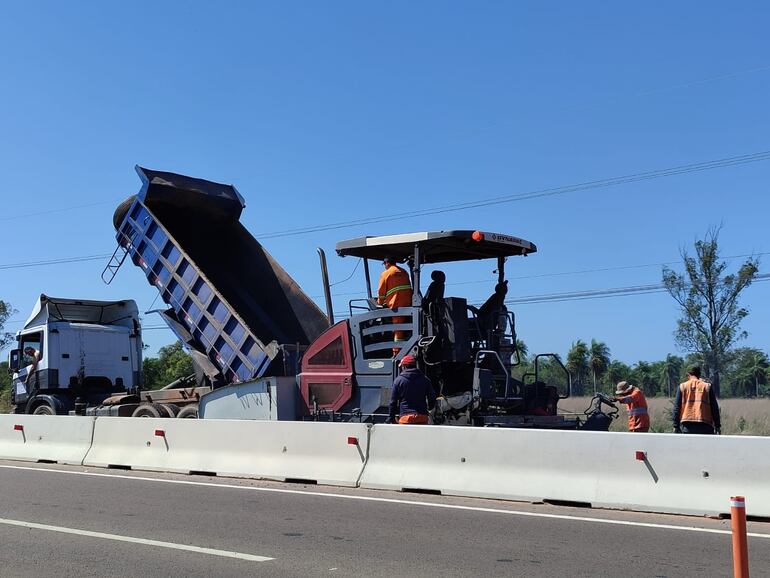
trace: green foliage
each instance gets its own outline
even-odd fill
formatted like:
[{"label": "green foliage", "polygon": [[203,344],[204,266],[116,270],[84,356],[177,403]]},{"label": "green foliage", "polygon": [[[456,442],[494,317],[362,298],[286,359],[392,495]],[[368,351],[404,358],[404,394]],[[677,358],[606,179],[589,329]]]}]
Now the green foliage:
[{"label": "green foliage", "polygon": [[628,365],[618,360],[613,360],[608,364],[607,377],[609,382],[609,386],[613,391],[616,384],[621,381],[627,381],[631,380],[632,369]]},{"label": "green foliage", "polygon": [[682,250],[685,271],[682,275],[666,267],[663,270],[663,284],[679,306],[681,315],[675,335],[678,345],[686,351],[698,353],[703,359],[706,370],[715,391],[720,394],[720,379],[727,355],[735,342],[745,337],[747,333],[740,328],[741,321],[749,314],[747,310],[739,306],[739,297],[742,291],[751,284],[758,272],[758,260],[754,258],[747,259],[735,274],[725,274],[727,262],[720,260],[718,243],[719,229],[715,228],[709,231],[703,240],[696,241],[694,257]]},{"label": "green foliage", "polygon": [[589,349],[585,342],[581,340],[577,340],[573,344],[567,355],[566,367],[572,375],[572,395],[583,395],[584,389],[584,384],[588,369]]},{"label": "green foliage", "polygon": [[8,371],[8,362],[0,362],[0,413],[8,413],[11,407],[10,402],[10,396],[11,376]]},{"label": "green foliage", "polygon": [[0,351],[4,350],[13,340],[14,338],[13,334],[5,331],[4,326],[8,319],[17,312],[10,304],[10,303],[0,300]]},{"label": "green foliage", "polygon": [[602,377],[607,372],[610,362],[610,348],[604,343],[592,339],[589,354],[588,365],[592,373],[594,392],[598,391],[597,379]]},{"label": "green foliage", "polygon": [[144,384],[144,389],[159,389],[180,378],[188,376],[194,373],[191,357],[184,351],[180,341],[176,343],[162,347],[157,358],[146,357],[143,362]]},{"label": "green foliage", "polygon": [[643,361],[639,361],[633,366],[631,374],[631,382],[642,390],[646,396],[651,397],[656,395],[658,391],[658,381],[656,378],[656,368],[655,364]]}]

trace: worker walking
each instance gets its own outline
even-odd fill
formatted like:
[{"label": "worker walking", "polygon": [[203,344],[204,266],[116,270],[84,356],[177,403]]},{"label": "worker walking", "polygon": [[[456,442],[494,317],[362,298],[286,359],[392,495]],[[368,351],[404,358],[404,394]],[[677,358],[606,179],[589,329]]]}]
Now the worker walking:
[{"label": "worker walking", "polygon": [[[409,275],[406,271],[397,265],[394,257],[384,257],[383,262],[384,270],[380,276],[377,303],[394,310],[400,307],[408,307],[412,305],[413,292]],[[394,341],[405,341],[408,332],[397,329],[394,333]],[[396,316],[391,319],[394,324],[407,323],[411,317],[403,316]],[[400,348],[394,348],[394,356],[399,352]]]},{"label": "worker walking", "polygon": [[721,422],[719,405],[710,383],[701,380],[701,370],[699,366],[693,366],[687,371],[688,381],[679,385],[674,403],[673,412],[674,432],[690,434],[719,434],[721,429]]},{"label": "worker walking", "polygon": [[628,419],[628,426],[629,432],[643,433],[649,431],[650,427],[650,420],[646,398],[641,389],[632,385],[625,381],[622,381],[617,384],[614,400],[627,405]]},{"label": "worker walking", "polygon": [[429,424],[429,412],[435,408],[436,400],[436,393],[431,382],[420,369],[416,368],[416,359],[411,355],[405,355],[400,364],[401,374],[394,380],[389,408],[389,417],[386,423],[395,423],[397,412],[399,416],[398,423],[403,424]]}]

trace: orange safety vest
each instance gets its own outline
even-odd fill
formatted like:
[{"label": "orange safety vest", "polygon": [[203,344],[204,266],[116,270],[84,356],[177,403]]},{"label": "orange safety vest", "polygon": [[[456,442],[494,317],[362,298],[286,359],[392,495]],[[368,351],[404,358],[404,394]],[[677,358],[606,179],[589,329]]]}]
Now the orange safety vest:
[{"label": "orange safety vest", "polygon": [[630,394],[620,399],[620,402],[628,405],[628,428],[630,432],[645,432],[649,431],[650,421],[645,394],[635,386]]},{"label": "orange safety vest", "polygon": [[387,305],[388,308],[407,307],[411,306],[412,302],[413,293],[409,276],[405,270],[393,264],[381,274],[378,289],[378,304],[383,305]]},{"label": "orange safety vest", "polygon": [[711,384],[694,377],[684,383],[680,384],[681,400],[679,419],[680,422],[699,422],[714,425],[714,421],[710,404]]}]

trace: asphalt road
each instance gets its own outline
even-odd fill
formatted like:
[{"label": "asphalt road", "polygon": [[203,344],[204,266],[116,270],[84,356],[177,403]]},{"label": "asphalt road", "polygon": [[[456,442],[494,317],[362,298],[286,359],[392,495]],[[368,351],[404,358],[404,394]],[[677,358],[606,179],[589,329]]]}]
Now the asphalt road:
[{"label": "asphalt road", "polygon": [[[74,576],[418,576],[732,576],[729,521],[469,499],[264,482],[0,461],[0,576],[61,577]],[[770,523],[750,523],[749,531],[763,536],[749,538],[752,576],[770,576]]]}]

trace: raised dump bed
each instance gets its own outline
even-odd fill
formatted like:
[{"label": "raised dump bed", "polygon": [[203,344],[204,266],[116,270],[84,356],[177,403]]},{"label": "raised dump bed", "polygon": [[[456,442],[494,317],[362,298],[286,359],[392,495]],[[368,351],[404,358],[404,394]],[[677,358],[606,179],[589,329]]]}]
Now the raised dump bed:
[{"label": "raised dump bed", "polygon": [[215,386],[260,377],[269,370],[272,375],[294,374],[296,355],[329,326],[326,316],[239,221],[245,202],[233,186],[166,172],[154,171],[136,166],[143,183],[141,190],[118,207],[113,217],[119,246],[102,277],[109,283],[127,256],[140,268],[168,306],[161,314],[178,337],[190,347],[195,361]]}]

